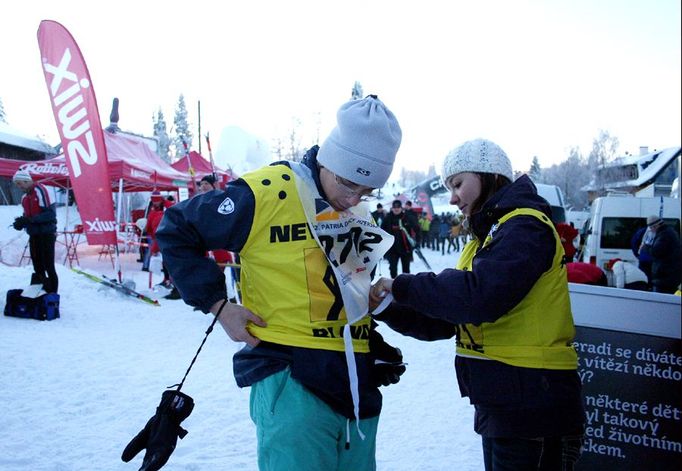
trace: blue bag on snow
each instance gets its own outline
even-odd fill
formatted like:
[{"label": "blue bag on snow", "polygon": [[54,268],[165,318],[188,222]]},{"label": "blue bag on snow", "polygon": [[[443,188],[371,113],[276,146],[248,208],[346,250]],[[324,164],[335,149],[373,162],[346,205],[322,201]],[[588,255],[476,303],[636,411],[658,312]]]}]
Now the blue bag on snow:
[{"label": "blue bag on snow", "polygon": [[35,298],[25,297],[21,295],[23,291],[22,289],[12,289],[7,292],[6,302],[4,312],[5,316],[43,320],[52,320],[60,317],[59,310],[60,296],[56,293],[52,293],[44,294]]}]

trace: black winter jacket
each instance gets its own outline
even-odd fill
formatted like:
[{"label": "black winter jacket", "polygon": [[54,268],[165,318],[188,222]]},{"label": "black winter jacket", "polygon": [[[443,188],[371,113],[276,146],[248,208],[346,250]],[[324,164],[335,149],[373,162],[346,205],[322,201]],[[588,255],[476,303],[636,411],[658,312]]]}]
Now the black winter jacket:
[{"label": "black winter jacket", "polygon": [[665,225],[658,229],[651,245],[647,247],[652,259],[651,278],[651,282],[654,287],[658,287],[672,289],[680,284],[682,275],[680,258],[681,254],[680,247],[680,239],[675,229],[667,225]]},{"label": "black winter jacket", "polygon": [[[376,317],[401,333],[426,341],[450,338],[456,334],[456,324],[494,322],[513,308],[525,297],[542,274],[550,268],[555,252],[555,241],[552,231],[543,223],[531,216],[518,216],[510,219],[496,231],[494,240],[487,249],[476,254],[472,271],[447,269],[438,274],[428,273],[399,275],[394,281],[392,291],[396,302]],[[486,437],[525,437],[556,436],[581,433],[584,419],[580,380],[575,370],[564,371],[515,367],[496,361],[457,356],[455,364],[461,395],[470,399],[476,410],[475,430]],[[517,208],[534,208],[550,216],[550,210],[545,200],[539,197],[529,177],[524,176],[496,193],[479,212],[470,218],[470,229],[479,240],[484,240],[492,226],[505,214]]]},{"label": "black winter jacket", "polygon": [[393,236],[394,240],[389,252],[399,255],[411,254],[413,247],[408,239],[408,235],[415,241],[415,236],[419,230],[418,225],[414,224],[412,218],[407,215],[404,211],[397,215],[390,211],[384,217],[381,228]]},{"label": "black winter jacket", "polygon": [[[218,301],[227,298],[224,274],[213,261],[205,256],[206,250],[223,249],[239,253],[246,241],[253,222],[255,207],[255,199],[253,193],[245,181],[240,179],[229,183],[224,191],[213,191],[182,202],[167,209],[156,234],[164,261],[176,286],[187,304],[198,307],[207,313],[212,305]],[[240,387],[249,386],[270,375],[289,367],[293,377],[332,407],[337,412],[349,418],[354,418],[353,407],[344,352],[339,352],[280,345],[262,341],[257,347],[246,346],[234,355],[233,364],[235,380]],[[378,416],[382,405],[382,397],[379,390],[372,382],[370,376],[374,358],[371,354],[356,353],[360,398],[360,418]],[[324,196],[320,182],[316,159],[318,147],[314,146],[305,156],[303,163],[312,169],[320,194]],[[217,219],[217,209],[228,196],[234,203],[234,209],[229,218]],[[373,330],[370,335],[377,339],[381,336]],[[276,162],[271,165],[286,165],[286,162]]]}]

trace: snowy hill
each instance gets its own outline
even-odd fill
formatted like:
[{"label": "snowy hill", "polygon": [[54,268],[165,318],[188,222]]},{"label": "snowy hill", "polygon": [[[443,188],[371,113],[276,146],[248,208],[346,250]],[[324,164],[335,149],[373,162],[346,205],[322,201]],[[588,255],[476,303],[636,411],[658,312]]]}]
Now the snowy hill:
[{"label": "snowy hill", "polygon": [[[128,465],[119,459],[123,448],[153,414],[165,388],[181,380],[212,319],[179,301],[160,299],[160,308],[126,297],[73,272],[64,264],[64,246],[57,245],[57,269],[60,279],[61,319],[46,322],[0,316],[0,372],[4,402],[0,423],[0,471],[24,471],[137,470],[141,464],[141,455]],[[473,407],[460,398],[453,369],[454,345],[452,341],[425,343],[400,336],[382,325],[380,331],[389,342],[400,347],[409,366],[400,383],[384,389],[384,409],[380,421],[377,448],[378,469],[388,471],[441,471],[445,469],[474,470],[483,469],[479,438],[473,431]],[[181,441],[164,470],[257,470],[255,429],[249,417],[249,389],[238,389],[232,376],[231,356],[243,345],[233,343],[218,326],[209,337],[183,388],[197,403],[191,416],[182,424],[190,433]],[[6,290],[27,286],[32,268],[18,265],[27,237],[7,227],[20,212],[18,206],[0,206],[0,305],[4,308]],[[110,260],[82,242],[78,249],[81,266],[92,273],[114,276]],[[123,276],[134,280],[139,290],[157,297],[164,293],[148,291],[148,274],[140,271],[136,253],[122,254]],[[457,255],[423,251],[431,265],[438,270],[456,264]],[[425,269],[421,261],[413,263],[413,272]],[[60,208],[59,217],[64,218],[64,208]],[[385,262],[380,271],[388,273]],[[154,275],[154,285],[162,276]]]}]

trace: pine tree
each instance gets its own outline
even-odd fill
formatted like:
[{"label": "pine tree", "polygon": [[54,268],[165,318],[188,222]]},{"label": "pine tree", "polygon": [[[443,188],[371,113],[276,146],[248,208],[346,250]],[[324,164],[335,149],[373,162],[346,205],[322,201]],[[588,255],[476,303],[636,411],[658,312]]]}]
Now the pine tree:
[{"label": "pine tree", "polygon": [[5,112],[3,103],[1,97],[0,99],[0,122],[8,123],[6,118],[6,114]]},{"label": "pine tree", "polygon": [[173,137],[172,141],[175,147],[175,157],[178,158],[185,155],[185,149],[183,143],[187,145],[187,149],[191,149],[193,136],[187,119],[187,110],[185,104],[184,95],[180,94],[175,112],[174,123],[174,131],[175,137]]},{"label": "pine tree", "polygon": [[542,171],[540,166],[538,157],[534,156],[528,173],[530,178],[535,182],[541,183]]},{"label": "pine tree", "polygon": [[160,107],[155,118],[153,116],[154,128],[153,135],[158,139],[158,146],[157,153],[163,160],[170,163],[170,147],[171,141],[167,131],[167,127],[162,110],[161,111]]},{"label": "pine tree", "polygon": [[354,100],[362,99],[364,94],[363,92],[363,88],[360,82],[359,81],[355,81],[355,82],[352,89],[351,99]]}]

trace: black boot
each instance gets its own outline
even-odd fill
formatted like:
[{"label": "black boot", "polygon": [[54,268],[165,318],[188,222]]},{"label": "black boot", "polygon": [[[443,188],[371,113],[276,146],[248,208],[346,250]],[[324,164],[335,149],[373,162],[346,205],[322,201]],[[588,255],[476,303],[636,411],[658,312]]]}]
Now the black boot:
[{"label": "black boot", "polygon": [[171,291],[168,295],[164,296],[164,299],[174,300],[181,299],[181,296],[179,292],[175,286],[174,285]]}]

